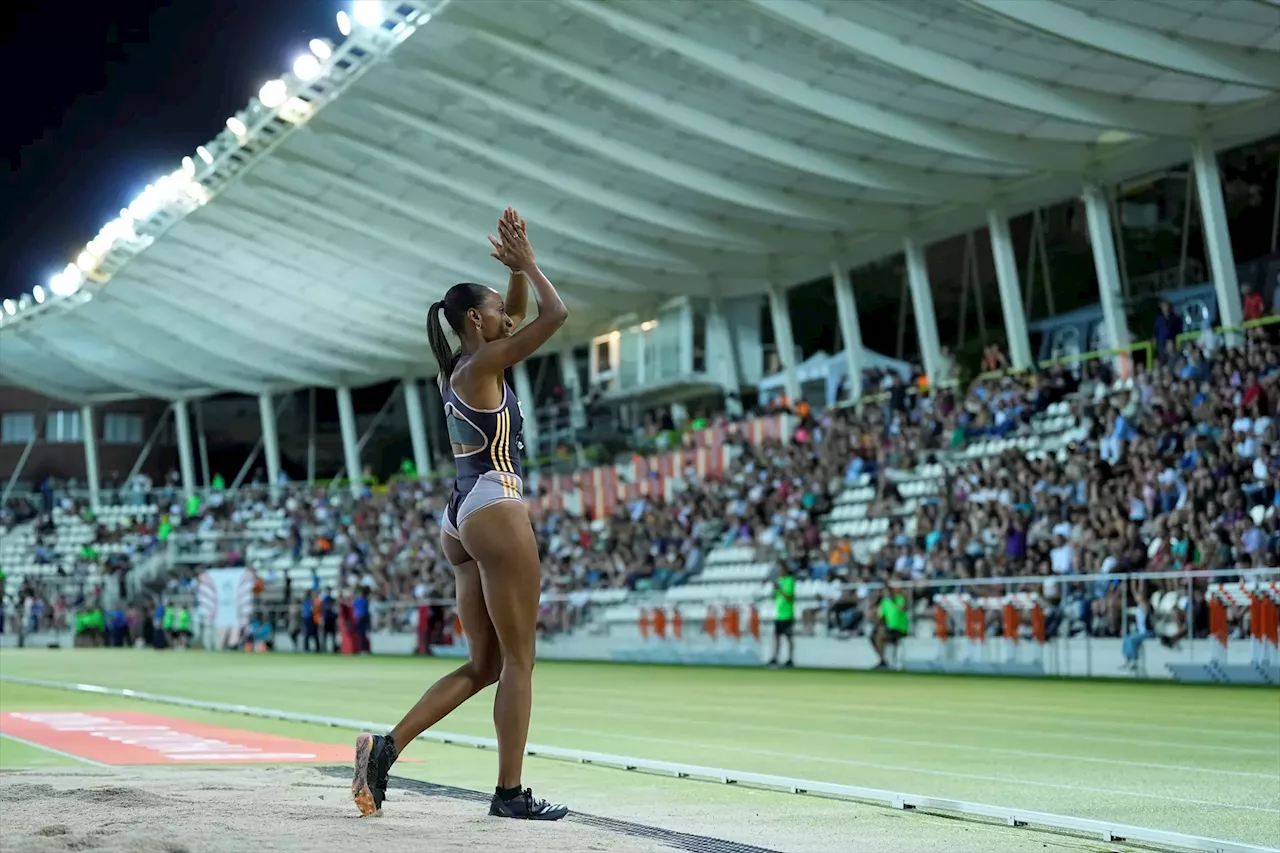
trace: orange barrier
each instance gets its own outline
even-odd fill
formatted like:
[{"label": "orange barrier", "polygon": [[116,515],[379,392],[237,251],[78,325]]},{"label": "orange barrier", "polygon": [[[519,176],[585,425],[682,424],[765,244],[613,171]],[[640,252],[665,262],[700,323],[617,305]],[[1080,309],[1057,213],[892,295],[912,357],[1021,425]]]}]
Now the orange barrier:
[{"label": "orange barrier", "polygon": [[672,634],[676,640],[683,640],[683,619],[678,609],[674,608],[671,619]]},{"label": "orange barrier", "polygon": [[753,605],[749,609],[748,631],[749,635],[755,640],[759,640],[761,635],[761,620],[758,608]]},{"label": "orange barrier", "polygon": [[638,624],[641,635],[644,639],[648,639],[650,631],[650,616],[648,610],[641,609],[639,613],[639,619]]},{"label": "orange barrier", "polygon": [[708,606],[706,616],[704,622],[704,631],[706,635],[713,639],[717,638],[719,621],[715,608],[712,606]]},{"label": "orange barrier", "polygon": [[667,619],[665,611],[661,608],[655,608],[652,613],[652,625],[655,636],[659,639],[666,639],[667,627]]},{"label": "orange barrier", "polygon": [[729,606],[724,608],[722,623],[724,635],[728,638],[735,640],[741,639],[741,633],[740,614],[738,608],[733,606]]}]

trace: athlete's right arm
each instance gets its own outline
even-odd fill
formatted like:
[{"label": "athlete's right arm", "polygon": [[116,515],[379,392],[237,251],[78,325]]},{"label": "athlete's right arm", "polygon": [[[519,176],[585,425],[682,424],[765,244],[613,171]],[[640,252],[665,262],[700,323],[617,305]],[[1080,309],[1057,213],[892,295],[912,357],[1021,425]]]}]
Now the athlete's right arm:
[{"label": "athlete's right arm", "polygon": [[499,221],[499,230],[502,240],[502,248],[494,254],[509,265],[512,270],[523,272],[533,289],[538,312],[535,318],[507,338],[485,343],[472,355],[467,364],[467,369],[496,374],[524,360],[546,343],[568,318],[568,311],[552,284],[536,265],[534,254],[518,214],[514,219],[506,217]]}]

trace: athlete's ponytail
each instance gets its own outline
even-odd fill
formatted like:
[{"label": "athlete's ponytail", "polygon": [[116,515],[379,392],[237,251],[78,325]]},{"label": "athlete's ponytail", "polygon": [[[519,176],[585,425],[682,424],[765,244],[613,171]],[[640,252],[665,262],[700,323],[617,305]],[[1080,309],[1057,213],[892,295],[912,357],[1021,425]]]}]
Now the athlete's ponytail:
[{"label": "athlete's ponytail", "polygon": [[451,347],[445,336],[445,332],[441,320],[441,315],[445,308],[444,300],[433,303],[429,310],[426,326],[429,346],[447,385],[454,365],[455,356]]},{"label": "athlete's ponytail", "polygon": [[468,281],[452,286],[441,301],[434,302],[430,307],[426,324],[428,341],[434,357],[447,385],[460,354],[454,352],[445,335],[445,322],[461,340],[461,333],[467,313],[472,309],[480,307],[491,289]]}]

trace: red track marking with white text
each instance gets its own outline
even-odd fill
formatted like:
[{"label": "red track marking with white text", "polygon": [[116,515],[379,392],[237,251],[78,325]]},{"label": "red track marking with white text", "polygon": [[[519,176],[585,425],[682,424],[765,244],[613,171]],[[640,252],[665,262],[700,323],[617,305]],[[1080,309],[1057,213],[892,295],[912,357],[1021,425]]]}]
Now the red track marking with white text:
[{"label": "red track marking with white text", "polygon": [[0,732],[36,744],[52,748],[75,756],[113,765],[287,763],[337,763],[350,761],[352,753],[349,746],[317,743],[142,713],[124,712],[24,712],[0,714]]}]

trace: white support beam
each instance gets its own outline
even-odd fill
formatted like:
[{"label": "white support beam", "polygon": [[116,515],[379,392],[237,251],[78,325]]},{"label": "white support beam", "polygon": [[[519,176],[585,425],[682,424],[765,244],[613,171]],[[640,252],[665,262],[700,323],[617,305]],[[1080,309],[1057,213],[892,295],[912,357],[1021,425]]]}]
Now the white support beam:
[{"label": "white support beam", "polygon": [[1075,172],[1086,163],[1089,155],[1086,146],[1015,137],[991,131],[966,128],[833,93],[796,78],[749,61],[668,28],[660,27],[619,11],[616,5],[584,0],[561,0],[562,4],[609,27],[645,43],[674,52],[716,74],[744,86],[864,132],[925,149],[1002,164],[1055,172]]},{"label": "white support beam", "polygon": [[[495,267],[479,267],[463,256],[452,246],[437,246],[437,252],[426,247],[428,242],[416,237],[410,240],[406,237],[400,237],[376,223],[356,220],[295,196],[290,192],[263,185],[262,190],[281,203],[315,218],[341,227],[352,233],[357,233],[411,259],[449,272],[454,277],[474,281],[482,281],[493,276]],[[573,293],[563,294],[565,302],[572,306],[575,301]]]},{"label": "white support beam", "polygon": [[585,428],[586,424],[586,416],[584,402],[584,393],[573,353],[572,347],[564,347],[558,354],[562,380],[569,408],[569,421],[572,429],[577,430]]},{"label": "white support beam", "polygon": [[[1095,11],[1088,11],[1050,0],[966,0],[970,4],[1059,38],[1143,64],[1201,78],[1261,88],[1280,89],[1280,66],[1273,51],[1262,49],[1251,51],[1236,46],[1209,42],[1151,27],[1140,27],[1108,16],[1105,5]],[[1162,22],[1155,16],[1150,22],[1157,26]]]},{"label": "white support beam", "polygon": [[[78,405],[82,405],[90,400],[91,394],[63,385],[55,379],[48,379],[41,375],[30,372],[17,366],[12,359],[0,359],[0,378],[44,396],[54,397],[59,400]],[[5,347],[6,343],[0,343],[0,347]]]},{"label": "white support beam", "polygon": [[570,78],[623,104],[683,130],[785,167],[823,178],[869,188],[945,200],[974,201],[984,197],[990,191],[990,181],[960,174],[935,175],[873,158],[850,158],[795,143],[774,134],[757,131],[738,122],[726,121],[704,111],[685,106],[676,99],[659,95],[596,69],[574,62],[512,34],[501,33],[477,19],[468,23],[467,33],[528,63]]},{"label": "white support beam", "polygon": [[1083,195],[1088,229],[1098,283],[1108,348],[1118,350],[1128,346],[1131,341],[1125,310],[1107,195],[1105,189],[1094,183],[1086,187]]},{"label": "white support beam", "polygon": [[153,397],[163,399],[173,399],[181,394],[177,385],[161,385],[132,375],[129,371],[120,369],[119,363],[111,364],[100,364],[91,359],[85,358],[39,331],[39,327],[34,325],[30,328],[24,329],[16,333],[34,347],[63,361],[77,369],[106,383],[112,387],[124,388],[142,397]]},{"label": "white support beam", "polygon": [[[1239,283],[1223,196],[1221,177],[1215,153],[1209,140],[1202,137],[1194,143],[1192,160],[1207,255],[1209,260],[1219,307],[1219,324],[1238,328],[1244,321]],[[1238,331],[1228,332],[1227,340],[1238,345],[1244,339]]]},{"label": "white support beam", "polygon": [[[291,326],[269,326],[277,331],[270,342],[261,341],[263,325],[260,315],[238,309],[249,297],[241,291],[231,290],[220,293],[197,279],[181,291],[175,290],[180,280],[166,268],[146,265],[145,256],[130,265],[138,269],[129,271],[128,290],[176,306],[174,301],[180,299],[185,305],[187,313],[194,316],[188,333],[208,332],[208,326],[199,318],[217,315],[220,329],[225,329],[231,336],[226,343],[246,357],[265,348],[267,353],[276,353],[257,363],[260,370],[289,359],[325,371],[324,376],[333,373],[366,373],[370,368],[370,362],[334,352],[342,342],[333,341],[331,346],[325,337],[311,330],[301,337],[283,332],[293,330],[293,318],[283,318]],[[125,289],[118,275],[115,286]],[[254,342],[248,347],[242,346],[243,341]],[[287,344],[276,342],[287,339]]]},{"label": "white support beam", "polygon": [[[528,220],[537,223],[538,227],[596,250],[602,250],[623,264],[634,264],[682,272],[696,272],[700,265],[689,260],[688,251],[675,251],[670,247],[647,241],[623,230],[606,230],[590,217],[573,216],[571,209],[548,203],[547,199],[533,196],[504,195],[455,173],[445,173],[426,164],[412,161],[390,150],[373,145],[355,136],[334,128],[315,131],[315,138],[340,148],[348,148],[351,152],[337,152],[342,156],[355,155],[364,162],[375,161],[403,175],[429,185],[429,191],[442,189],[486,211],[500,210],[509,205],[516,207]],[[703,261],[707,256],[695,256],[695,261]]]},{"label": "white support beam", "polygon": [[1147,134],[1191,136],[1199,119],[1199,108],[1168,101],[1157,102],[1133,97],[1124,98],[1057,84],[1050,86],[1028,77],[1022,77],[968,62],[922,46],[864,23],[882,17],[883,11],[878,4],[846,3],[829,12],[805,0],[748,0],[758,8],[793,27],[890,68],[969,95],[1022,110],[1059,119]]},{"label": "white support beam", "polygon": [[541,110],[536,110],[439,70],[416,65],[410,67],[414,76],[426,79],[432,87],[452,90],[472,103],[483,104],[498,113],[512,118],[520,125],[536,127],[600,158],[627,169],[639,171],[679,188],[740,207],[752,209],[784,219],[843,226],[876,224],[886,230],[902,227],[910,217],[910,209],[900,206],[862,202],[855,205],[787,192],[748,181],[741,177],[730,178],[686,163],[666,152],[659,152],[628,142],[625,134],[606,134]]},{"label": "white support beam", "polygon": [[339,386],[336,391],[341,437],[344,453],[344,465],[350,485],[350,492],[353,497],[358,499],[362,492],[363,467],[361,463],[356,422],[351,391],[348,386]]},{"label": "white support beam", "polygon": [[1020,370],[1031,369],[1034,364],[1016,257],[1008,220],[1001,210],[991,209],[987,213],[992,253],[997,279],[1011,366]]},{"label": "white support beam", "polygon": [[944,375],[946,367],[942,354],[931,286],[924,248],[917,239],[907,238],[904,242],[905,257],[909,291],[911,296],[919,346],[925,371],[932,386],[948,377]]},{"label": "white support beam", "polygon": [[[263,383],[225,370],[211,369],[198,359],[192,359],[180,344],[176,347],[165,345],[174,340],[170,335],[151,328],[149,336],[139,335],[138,329],[145,326],[137,318],[110,304],[110,300],[95,300],[90,310],[80,310],[63,318],[61,322],[68,326],[78,328],[87,334],[153,365],[163,371],[199,384],[247,394],[260,393],[265,387]],[[159,396],[149,393],[145,396]]]},{"label": "white support beam", "polygon": [[831,267],[839,324],[844,347],[846,367],[848,372],[851,400],[857,401],[866,393],[863,385],[864,349],[854,291],[848,267],[838,260],[832,260]]},{"label": "white support beam", "polygon": [[[305,163],[300,170],[312,172],[318,184],[326,183],[374,206],[394,211],[408,220],[454,237],[461,241],[454,245],[469,246],[477,244],[477,236],[494,230],[494,223],[476,221],[468,223],[454,218],[433,214],[427,207],[390,196],[367,185],[330,172],[300,158],[287,157],[286,161],[292,166]],[[577,286],[585,290],[604,291],[644,292],[649,289],[646,283],[618,274],[603,264],[583,263],[571,256],[562,253],[550,260],[560,275],[571,277]],[[445,244],[454,241],[437,242],[420,236],[416,241],[424,249],[434,254],[456,252],[455,248]],[[282,188],[273,184],[278,191],[288,192]]]},{"label": "white support beam", "polygon": [[[250,313],[264,318],[274,325],[284,324],[286,318],[264,306],[264,296],[274,295],[283,300],[297,300],[299,287],[286,285],[269,272],[249,274],[246,270],[222,262],[208,253],[184,248],[175,242],[156,246],[144,256],[147,261],[164,266],[184,280],[214,282],[220,292],[235,290],[249,292]],[[301,303],[306,307],[305,322],[297,322],[298,326],[329,346],[363,353],[368,357],[392,364],[404,359],[404,352],[384,340],[388,337],[378,322],[363,318],[360,311],[343,310],[347,305],[340,300],[322,302],[312,299]],[[300,283],[307,280],[305,276],[299,276]]]},{"label": "white support beam", "polygon": [[97,449],[97,427],[94,408],[88,404],[80,409],[81,427],[83,438],[86,478],[89,494],[90,507],[96,514],[101,509],[100,478]]},{"label": "white support beam", "polygon": [[768,300],[773,329],[775,347],[784,376],[784,388],[789,405],[795,406],[801,401],[801,389],[798,376],[798,363],[786,289],[780,286],[771,285],[768,291]]},{"label": "white support beam", "polygon": [[267,367],[283,379],[301,386],[330,384],[332,377],[303,364],[295,351],[285,347],[271,336],[249,336],[224,325],[216,336],[208,334],[207,318],[193,303],[190,293],[178,293],[164,287],[151,287],[138,280],[130,280],[127,285],[121,283],[99,298],[120,303],[131,313],[166,331],[191,349],[233,363],[246,372],[258,372]]},{"label": "white support beam", "polygon": [[[377,329],[379,336],[399,346],[411,346],[422,343],[421,328],[405,314],[404,304],[362,291],[359,299],[353,299],[349,280],[342,282],[269,249],[261,231],[252,228],[252,234],[245,234],[205,216],[201,222],[202,227],[218,234],[218,239],[234,245],[235,250],[225,253],[236,260],[234,264],[215,261],[216,266],[231,275],[244,276],[247,272],[254,273],[253,279],[271,281],[274,291],[286,293],[296,292],[295,287],[305,287],[311,300],[321,307],[341,312],[342,316],[359,321],[359,327]],[[252,264],[260,266],[260,271],[245,268]],[[271,162],[277,162],[283,155],[278,155]],[[242,227],[248,227],[246,223],[238,223]]]},{"label": "white support beam", "polygon": [[196,483],[192,449],[192,442],[189,412],[189,407],[186,400],[176,400],[172,407],[174,418],[182,489],[185,497],[189,498],[195,494],[196,488]]},{"label": "white support beam", "polygon": [[[315,345],[307,350],[319,353],[330,351],[334,357],[349,357],[366,374],[374,366],[389,366],[403,360],[403,353],[344,331],[343,327],[332,325],[332,315],[323,313],[307,302],[297,302],[297,291],[287,297],[280,293],[281,300],[293,298],[293,308],[302,308],[295,313],[264,308],[262,299],[255,296],[255,288],[247,282],[205,276],[194,270],[175,269],[156,260],[150,252],[131,262],[131,271],[141,275],[162,277],[169,281],[182,283],[188,292],[223,305],[215,323],[233,328],[251,328],[259,335],[263,327],[271,328],[278,334],[291,333],[291,337],[300,338],[300,354],[307,341]],[[244,320],[238,323],[237,314]]]},{"label": "white support beam", "polygon": [[419,478],[426,478],[432,471],[432,462],[425,425],[425,420],[421,394],[417,378],[407,377],[402,380],[402,384],[414,462]]},{"label": "white support beam", "polygon": [[709,371],[720,386],[726,398],[726,410],[731,418],[740,418],[744,410],[741,394],[742,385],[734,339],[728,320],[724,313],[722,300],[714,294],[709,304],[709,312],[706,322],[708,365]]},{"label": "white support beam", "polygon": [[382,102],[369,101],[370,109],[385,118],[442,141],[502,169],[543,184],[565,195],[573,196],[592,204],[663,229],[687,239],[691,237],[742,250],[761,252],[765,248],[760,242],[729,226],[709,218],[613,190],[576,176],[571,171],[560,171],[422,117]]},{"label": "white support beam", "polygon": [[260,417],[263,449],[266,462],[268,486],[272,495],[278,494],[281,470],[281,458],[274,401],[270,392],[258,395],[258,404]]}]

